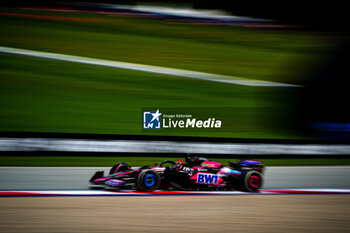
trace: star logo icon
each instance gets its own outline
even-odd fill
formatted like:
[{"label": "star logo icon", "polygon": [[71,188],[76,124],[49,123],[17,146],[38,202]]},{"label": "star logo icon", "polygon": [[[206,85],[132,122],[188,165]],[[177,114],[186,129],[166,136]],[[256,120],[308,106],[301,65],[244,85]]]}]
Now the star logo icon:
[{"label": "star logo icon", "polygon": [[158,108],[156,112],[151,114],[153,117],[151,121],[152,122],[155,120],[159,121],[159,115],[160,117],[162,113],[159,112],[159,110]]},{"label": "star logo icon", "polygon": [[162,114],[158,108],[157,111],[144,111],[143,114],[143,129],[160,129],[161,127],[161,116]]}]

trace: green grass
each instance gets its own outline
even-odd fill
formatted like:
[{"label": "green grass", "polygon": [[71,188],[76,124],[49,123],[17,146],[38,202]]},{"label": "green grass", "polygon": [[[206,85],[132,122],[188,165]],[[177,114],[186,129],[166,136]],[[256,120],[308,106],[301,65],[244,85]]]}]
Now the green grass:
[{"label": "green grass", "polygon": [[[24,131],[47,132],[126,134],[145,134],[252,138],[308,138],[294,130],[293,113],[293,104],[290,100],[292,90],[284,89],[248,87],[188,79],[148,73],[70,63],[22,56],[0,54],[0,131]],[[258,79],[297,83],[301,81],[303,68],[295,69],[296,61],[306,65],[315,60],[318,51],[324,44],[320,43],[316,34],[291,31],[275,31],[219,26],[190,25],[166,20],[83,13],[43,12],[39,11],[0,9],[4,11],[49,16],[71,17],[89,19],[93,21],[84,23],[33,19],[4,16],[0,16],[0,46],[5,46],[115,60],[209,72]],[[231,110],[230,118],[225,121],[231,127],[223,131],[201,132],[141,132],[141,107],[164,108],[208,108],[219,107]]]},{"label": "green grass", "polygon": [[[222,26],[212,26],[181,24],[166,20],[137,18],[114,15],[103,15],[84,13],[43,12],[37,11],[17,10],[18,13],[35,14],[64,17],[82,18],[101,21],[85,23],[32,19],[4,16],[0,16],[0,45],[52,52],[85,56],[130,62],[185,69],[237,76],[246,78],[298,83],[303,77],[299,74],[307,64],[311,64],[317,59],[325,44],[313,34],[304,32],[273,31],[258,29],[241,28]],[[299,63],[298,69],[294,68]]]},{"label": "green grass", "polygon": [[[0,79],[0,131],[68,132],[75,133],[139,134],[183,135],[190,136],[240,137],[257,138],[275,138],[296,137],[291,128],[291,124],[283,124],[286,118],[281,116],[288,113],[280,101],[289,98],[285,90],[238,86],[148,73],[101,67],[21,56],[0,54],[0,75],[5,78]],[[174,107],[190,109],[194,107],[205,109],[219,107],[230,109],[232,114],[226,115],[225,123],[229,128],[222,130],[202,132],[188,132],[142,131],[141,107],[147,107],[157,108]],[[281,100],[276,102],[276,96]]]},{"label": "green grass", "polygon": [[[181,157],[173,158],[175,157],[105,157],[101,156],[97,157],[62,156],[0,156],[0,166],[108,166],[108,167],[120,162],[127,162],[131,166],[137,166],[148,165],[153,166],[156,161],[158,163],[166,159],[175,161],[185,159]],[[263,162],[263,165],[268,166],[305,166],[350,165],[350,158],[338,159],[330,159],[326,158],[316,159],[291,159],[255,159]],[[212,159],[226,165],[227,165],[229,161],[239,161],[234,158],[229,158],[227,159]]]}]

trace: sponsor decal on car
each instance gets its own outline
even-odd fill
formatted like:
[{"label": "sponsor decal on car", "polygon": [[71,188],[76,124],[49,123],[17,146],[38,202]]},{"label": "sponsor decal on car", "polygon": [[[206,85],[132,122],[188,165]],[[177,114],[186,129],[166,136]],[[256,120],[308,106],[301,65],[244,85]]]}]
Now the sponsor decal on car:
[{"label": "sponsor decal on car", "polygon": [[208,173],[197,173],[197,180],[196,182],[200,184],[218,184],[219,178],[217,175]]}]

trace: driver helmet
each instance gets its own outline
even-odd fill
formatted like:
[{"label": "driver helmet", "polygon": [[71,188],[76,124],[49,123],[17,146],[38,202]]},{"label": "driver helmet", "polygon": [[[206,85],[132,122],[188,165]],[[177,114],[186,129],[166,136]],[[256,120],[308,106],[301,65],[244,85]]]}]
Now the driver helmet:
[{"label": "driver helmet", "polygon": [[174,169],[175,167],[177,171],[178,170],[184,167],[185,163],[183,162],[185,161],[179,160],[175,162],[174,167]]}]

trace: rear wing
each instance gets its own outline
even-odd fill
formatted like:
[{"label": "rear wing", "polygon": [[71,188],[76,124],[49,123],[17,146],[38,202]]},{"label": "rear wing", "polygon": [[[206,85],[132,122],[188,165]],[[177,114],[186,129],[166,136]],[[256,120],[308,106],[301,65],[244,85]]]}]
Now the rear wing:
[{"label": "rear wing", "polygon": [[264,166],[263,166],[261,161],[245,160],[241,160],[238,162],[229,162],[230,166],[236,170],[241,170],[243,168],[250,168],[259,172],[263,173],[264,169]]}]

